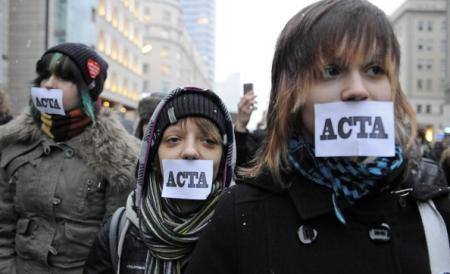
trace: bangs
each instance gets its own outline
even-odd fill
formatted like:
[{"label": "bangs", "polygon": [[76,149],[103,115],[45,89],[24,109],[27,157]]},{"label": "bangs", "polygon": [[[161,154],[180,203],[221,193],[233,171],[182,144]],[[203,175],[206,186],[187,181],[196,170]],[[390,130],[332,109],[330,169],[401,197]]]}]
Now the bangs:
[{"label": "bangs", "polygon": [[185,119],[180,120],[182,128],[186,128],[186,124],[188,120],[194,123],[199,129],[202,134],[211,138],[219,143],[223,143],[223,141],[220,132],[218,128],[213,122],[206,118],[200,117],[189,117]]},{"label": "bangs", "polygon": [[351,8],[347,6],[355,6],[354,0],[335,2],[335,6],[332,12],[325,13],[312,27],[309,35],[311,38],[309,48],[317,50],[314,53],[316,62],[312,65],[314,73],[325,65],[338,60],[343,65],[349,65],[356,57],[365,62],[374,62],[383,66],[389,78],[398,73],[400,51],[391,26],[384,13],[374,6],[368,3],[358,2],[359,6]]},{"label": "bangs", "polygon": [[73,82],[78,86],[84,83],[81,75],[77,67],[73,61],[68,57],[60,53],[50,53],[43,56],[38,62],[36,66],[36,72],[38,76],[33,82],[35,86],[38,86],[42,80],[51,76],[54,75],[64,80]]}]

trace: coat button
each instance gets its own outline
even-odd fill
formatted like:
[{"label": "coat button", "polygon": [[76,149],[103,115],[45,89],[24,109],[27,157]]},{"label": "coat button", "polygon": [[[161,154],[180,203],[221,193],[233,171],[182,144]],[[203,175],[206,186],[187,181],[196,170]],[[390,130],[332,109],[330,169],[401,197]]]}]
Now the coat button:
[{"label": "coat button", "polygon": [[308,225],[301,225],[298,230],[298,235],[300,242],[302,242],[304,244],[311,244],[317,237],[318,233],[315,229]]},{"label": "coat button", "polygon": [[388,224],[384,223],[380,224],[380,225],[373,228],[369,230],[369,236],[372,241],[380,243],[384,243],[389,242],[391,238],[390,227]]},{"label": "coat button", "polygon": [[57,249],[53,246],[50,246],[49,249],[49,251],[51,254],[56,256],[58,253]]},{"label": "coat button", "polygon": [[64,152],[65,158],[72,158],[74,154],[74,150],[70,148],[66,148]]},{"label": "coat button", "polygon": [[53,197],[52,202],[52,204],[56,206],[57,204],[58,206],[61,202],[61,198],[57,197]]}]

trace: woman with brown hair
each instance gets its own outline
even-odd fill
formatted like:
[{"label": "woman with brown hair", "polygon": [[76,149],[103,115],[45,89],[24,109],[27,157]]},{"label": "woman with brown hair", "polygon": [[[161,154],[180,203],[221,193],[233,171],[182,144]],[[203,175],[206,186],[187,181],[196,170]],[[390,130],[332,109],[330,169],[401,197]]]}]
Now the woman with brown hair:
[{"label": "woman with brown hair", "polygon": [[[442,273],[450,270],[450,258],[447,228],[450,224],[449,190],[436,165],[421,160],[414,142],[416,126],[414,113],[407,101],[399,82],[400,49],[389,21],[381,10],[364,0],[321,0],[303,9],[288,22],[278,39],[272,66],[272,87],[268,115],[267,135],[255,166],[242,172],[247,179],[223,195],[212,221],[198,243],[187,273],[367,273]],[[329,114],[324,127],[320,127],[324,113]],[[340,140],[336,145],[328,147],[327,140]],[[385,140],[391,139],[390,144],[382,145]],[[353,141],[352,145],[347,145],[347,139]],[[387,106],[384,110],[375,106]]]}]

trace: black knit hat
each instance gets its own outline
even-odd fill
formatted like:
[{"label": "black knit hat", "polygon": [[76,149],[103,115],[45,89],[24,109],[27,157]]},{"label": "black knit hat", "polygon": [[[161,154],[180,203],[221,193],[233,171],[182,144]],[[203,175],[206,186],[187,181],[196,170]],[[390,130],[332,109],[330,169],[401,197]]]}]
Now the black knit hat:
[{"label": "black knit hat", "polygon": [[[182,87],[174,90],[168,94],[158,106],[151,118],[147,134],[150,132],[150,136],[147,136],[143,139],[152,138],[152,147],[158,147],[164,132],[166,128],[178,122],[180,119],[188,117],[202,117],[211,121],[217,126],[225,144],[229,144],[233,142],[234,138],[233,128],[231,120],[225,106],[219,97],[213,92],[209,90],[192,87]],[[155,155],[155,150],[150,153],[150,159],[154,159]]]},{"label": "black knit hat", "polygon": [[202,117],[211,120],[218,128],[222,136],[226,135],[226,131],[225,127],[226,121],[224,114],[216,99],[216,95],[212,92],[208,90],[203,90],[205,91],[196,93],[190,92],[180,92],[175,96],[169,99],[161,110],[155,130],[156,133],[162,135],[165,129],[169,126],[178,122],[178,120],[191,116]]},{"label": "black knit hat", "polygon": [[95,101],[103,90],[104,83],[107,77],[108,63],[91,48],[86,45],[78,43],[62,43],[47,50],[43,55],[44,56],[49,53],[59,52],[67,56],[75,63],[79,70],[90,93],[92,99]]}]

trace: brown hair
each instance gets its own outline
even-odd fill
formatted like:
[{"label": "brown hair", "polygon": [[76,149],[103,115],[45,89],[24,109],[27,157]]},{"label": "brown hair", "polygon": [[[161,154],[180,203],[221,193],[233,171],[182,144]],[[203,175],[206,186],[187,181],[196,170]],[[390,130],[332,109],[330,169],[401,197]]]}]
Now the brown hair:
[{"label": "brown hair", "polygon": [[354,57],[370,55],[382,64],[390,82],[393,92],[392,99],[394,103],[397,123],[397,140],[406,151],[414,141],[414,132],[416,127],[414,111],[408,103],[399,82],[400,49],[391,25],[385,14],[375,6],[364,0],[323,0],[306,7],[289,20],[278,38],[272,65],[272,86],[267,118],[267,131],[262,148],[257,154],[255,166],[243,173],[247,176],[255,176],[264,171],[268,171],[275,180],[283,184],[280,171],[282,166],[289,166],[287,159],[287,143],[296,128],[302,127],[299,117],[311,86],[324,62],[332,60],[338,56],[345,62],[350,62]]}]

